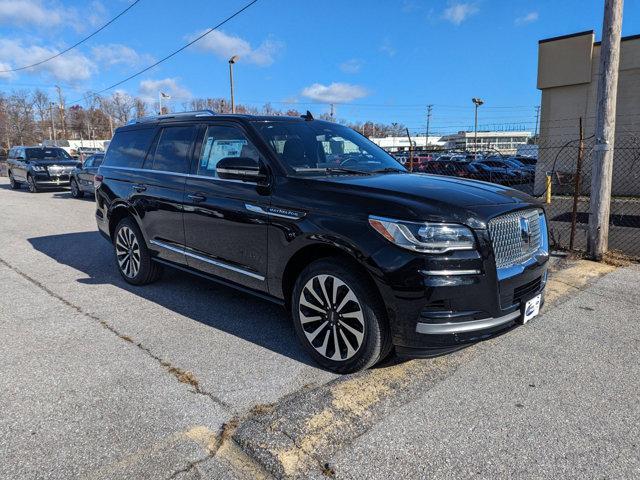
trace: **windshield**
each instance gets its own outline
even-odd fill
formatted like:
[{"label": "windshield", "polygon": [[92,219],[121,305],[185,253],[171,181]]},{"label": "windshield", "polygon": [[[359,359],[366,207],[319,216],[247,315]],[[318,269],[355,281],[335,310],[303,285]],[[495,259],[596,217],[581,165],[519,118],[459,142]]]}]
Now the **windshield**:
[{"label": "windshield", "polygon": [[49,159],[71,159],[71,156],[64,150],[60,148],[54,148],[47,147],[43,148],[26,148],[26,157],[28,160]]},{"label": "windshield", "polygon": [[286,166],[290,173],[297,175],[326,175],[338,173],[366,173],[385,169],[406,171],[404,167],[390,155],[373,143],[353,130],[344,126],[325,122],[284,122],[276,121],[274,122],[257,122],[256,127],[273,150]]}]

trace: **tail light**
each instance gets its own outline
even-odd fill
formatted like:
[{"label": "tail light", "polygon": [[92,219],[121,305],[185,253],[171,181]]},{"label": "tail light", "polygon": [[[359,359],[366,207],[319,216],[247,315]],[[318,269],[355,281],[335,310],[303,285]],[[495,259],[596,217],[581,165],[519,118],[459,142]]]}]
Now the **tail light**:
[{"label": "tail light", "polygon": [[97,188],[100,186],[103,180],[103,175],[98,174],[94,176],[94,187]]}]

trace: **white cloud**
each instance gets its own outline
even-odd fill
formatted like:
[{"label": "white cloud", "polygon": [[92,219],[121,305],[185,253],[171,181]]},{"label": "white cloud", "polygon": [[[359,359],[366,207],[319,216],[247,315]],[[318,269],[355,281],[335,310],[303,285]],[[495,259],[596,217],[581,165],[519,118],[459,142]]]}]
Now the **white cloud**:
[{"label": "white cloud", "polygon": [[172,99],[182,101],[192,99],[192,95],[190,91],[179,84],[177,78],[164,78],[166,79],[152,80],[144,80],[140,82],[139,91],[139,95],[145,102],[152,103],[158,100],[159,91],[165,93],[171,96]]},{"label": "white cloud", "polygon": [[[25,71],[29,73],[44,73],[51,76],[55,79],[71,83],[88,79],[91,75],[97,71],[96,65],[86,56],[76,51],[72,51]],[[13,68],[38,62],[56,54],[59,50],[46,47],[34,45],[27,47],[23,46],[20,40],[4,39],[0,39],[0,62],[5,62],[10,64]]]},{"label": "white cloud", "polygon": [[340,64],[340,68],[343,72],[347,73],[352,74],[358,73],[361,69],[363,65],[363,61],[359,59],[350,59]]},{"label": "white cloud", "polygon": [[515,24],[518,25],[522,25],[531,23],[537,21],[539,18],[539,14],[535,10],[515,19]]},{"label": "white cloud", "polygon": [[102,45],[98,45],[92,48],[92,54],[95,61],[100,64],[111,66],[120,64],[133,67],[152,63],[155,59],[151,56],[146,54],[140,54],[132,48],[122,44],[106,44]]},{"label": "white cloud", "polygon": [[[234,55],[240,55],[240,61],[245,61],[260,66],[268,66],[272,64],[277,56],[285,47],[284,43],[271,37],[266,39],[257,47],[254,49],[248,41],[238,36],[227,34],[220,30],[215,30],[194,45],[196,48],[202,51],[210,52],[223,59],[228,59]],[[202,34],[204,30],[191,36],[191,40]]]},{"label": "white cloud", "polygon": [[452,3],[449,7],[444,10],[443,17],[455,25],[460,25],[464,21],[474,14],[478,13],[479,9],[475,4],[471,3]]},{"label": "white cloud", "polygon": [[303,89],[301,95],[316,101],[328,103],[343,103],[367,96],[368,92],[364,87],[356,85],[344,83],[333,83],[326,85],[315,83]]},{"label": "white cloud", "polygon": [[39,26],[46,25],[58,25],[62,20],[62,10],[57,8],[45,8],[39,0],[0,0],[0,23],[25,25],[30,24],[34,24]]},{"label": "white cloud", "polygon": [[389,39],[385,38],[382,44],[379,48],[379,51],[385,54],[390,57],[394,57],[397,52],[396,49],[392,46]]},{"label": "white cloud", "polygon": [[2,62],[0,62],[0,79],[8,80],[12,80],[13,79],[17,76],[15,72],[8,72],[5,70],[9,70],[12,68],[10,64]]}]

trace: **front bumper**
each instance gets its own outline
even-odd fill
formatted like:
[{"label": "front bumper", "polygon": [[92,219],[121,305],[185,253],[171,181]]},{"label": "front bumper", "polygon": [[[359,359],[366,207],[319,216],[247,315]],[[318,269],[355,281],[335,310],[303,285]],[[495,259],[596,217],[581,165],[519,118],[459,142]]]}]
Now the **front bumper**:
[{"label": "front bumper", "polygon": [[[479,241],[477,251],[463,251],[432,257],[399,254],[396,248],[393,253],[394,265],[403,265],[398,269],[386,272],[376,280],[386,306],[396,352],[402,356],[427,357],[461,348],[466,345],[504,333],[519,324],[522,306],[530,299],[544,292],[547,279],[548,249],[548,239],[545,232],[544,245],[525,263],[503,270],[497,271],[489,234],[485,231],[475,231]],[[389,253],[380,253],[376,264],[390,263],[386,257]]]}]

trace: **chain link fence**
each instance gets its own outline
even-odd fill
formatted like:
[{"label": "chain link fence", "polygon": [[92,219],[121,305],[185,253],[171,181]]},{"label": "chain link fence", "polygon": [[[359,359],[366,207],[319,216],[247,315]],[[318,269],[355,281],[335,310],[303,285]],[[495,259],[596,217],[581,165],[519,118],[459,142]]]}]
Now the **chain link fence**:
[{"label": "chain link fence", "polygon": [[[417,151],[410,155],[406,152],[396,155],[399,160],[415,172],[428,173],[480,180],[512,187],[550,203],[546,205],[549,222],[551,246],[556,249],[586,252],[590,206],[591,174],[595,141],[593,137],[564,139],[543,139],[537,147],[537,158],[503,154],[498,152],[485,152],[481,154],[457,151]],[[640,262],[640,136],[625,134],[617,136],[615,144],[609,238],[609,249],[612,254]]]}]

